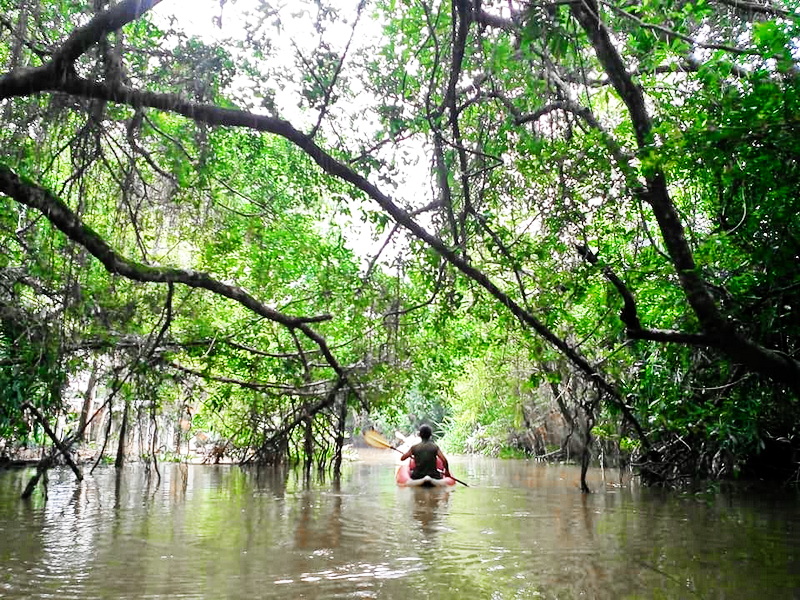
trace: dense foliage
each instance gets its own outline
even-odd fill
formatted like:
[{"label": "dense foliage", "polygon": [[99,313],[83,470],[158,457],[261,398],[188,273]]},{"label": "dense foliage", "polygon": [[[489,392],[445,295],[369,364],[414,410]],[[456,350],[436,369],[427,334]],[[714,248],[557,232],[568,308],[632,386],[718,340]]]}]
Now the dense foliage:
[{"label": "dense foliage", "polygon": [[771,470],[787,479],[797,468],[800,374],[798,351],[800,287],[798,23],[796,3],[652,2],[629,4],[437,1],[309,3],[287,8],[262,1],[210,3],[206,25],[193,31],[165,2],[0,2],[3,128],[0,135],[0,437],[11,443],[40,435],[26,402],[53,421],[84,401],[71,422],[80,437],[93,421],[98,444],[115,439],[122,458],[135,432],[147,457],[198,432],[214,432],[238,460],[340,461],[345,434],[371,422],[404,429],[432,420],[454,450],[575,456],[587,466],[593,446],[634,459],[639,472],[653,482]]}]

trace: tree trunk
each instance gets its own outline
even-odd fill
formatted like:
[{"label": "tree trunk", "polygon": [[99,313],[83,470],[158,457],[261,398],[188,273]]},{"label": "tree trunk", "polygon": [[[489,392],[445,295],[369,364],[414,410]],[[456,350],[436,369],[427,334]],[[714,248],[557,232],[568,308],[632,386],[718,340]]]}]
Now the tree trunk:
[{"label": "tree trunk", "polygon": [[337,481],[341,475],[341,469],[343,457],[343,451],[347,410],[347,398],[345,393],[339,393],[338,420],[337,432],[335,441],[334,472],[334,476]]},{"label": "tree trunk", "polygon": [[76,441],[81,443],[86,437],[86,429],[94,398],[94,391],[97,381],[97,374],[98,370],[96,361],[92,367],[84,396],[84,400],[80,416]]},{"label": "tree trunk", "polygon": [[127,438],[127,433],[129,413],[128,401],[124,401],[122,421],[120,428],[119,439],[115,464],[115,468],[119,469],[123,467],[125,458],[125,449]]},{"label": "tree trunk", "polygon": [[305,430],[304,435],[304,470],[307,477],[310,473],[313,460],[313,451],[314,447],[313,440],[313,417],[306,417],[304,425]]}]

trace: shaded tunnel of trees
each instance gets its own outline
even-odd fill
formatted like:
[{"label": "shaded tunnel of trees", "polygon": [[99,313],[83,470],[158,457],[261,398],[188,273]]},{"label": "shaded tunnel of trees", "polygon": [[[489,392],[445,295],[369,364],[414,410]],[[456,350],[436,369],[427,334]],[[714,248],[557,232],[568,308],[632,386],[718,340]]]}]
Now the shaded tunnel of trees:
[{"label": "shaded tunnel of trees", "polygon": [[38,472],[63,459],[81,476],[79,456],[122,464],[136,455],[158,470],[158,457],[180,456],[189,441],[241,462],[340,469],[344,449],[364,426],[409,428],[431,420],[453,451],[576,459],[586,469],[600,450],[650,483],[672,485],[691,479],[749,476],[796,482],[800,473],[800,360],[800,164],[797,2],[657,1],[643,3],[435,1],[272,4],[263,0],[209,3],[206,27],[190,27],[168,0],[0,1],[0,339],[0,439],[7,459],[28,446],[46,447]]}]

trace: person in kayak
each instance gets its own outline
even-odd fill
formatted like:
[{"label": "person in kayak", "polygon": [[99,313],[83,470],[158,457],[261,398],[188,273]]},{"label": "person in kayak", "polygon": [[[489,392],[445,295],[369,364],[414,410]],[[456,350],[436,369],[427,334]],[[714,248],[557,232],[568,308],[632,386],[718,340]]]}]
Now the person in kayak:
[{"label": "person in kayak", "polygon": [[[411,479],[421,479],[428,476],[434,479],[441,479],[443,476],[450,477],[449,467],[447,459],[437,444],[431,441],[432,429],[427,425],[422,425],[419,430],[419,434],[421,442],[413,446],[401,456],[401,461],[413,457],[415,462],[414,468],[411,472]],[[437,457],[440,459],[444,468],[444,474],[437,469]]]}]

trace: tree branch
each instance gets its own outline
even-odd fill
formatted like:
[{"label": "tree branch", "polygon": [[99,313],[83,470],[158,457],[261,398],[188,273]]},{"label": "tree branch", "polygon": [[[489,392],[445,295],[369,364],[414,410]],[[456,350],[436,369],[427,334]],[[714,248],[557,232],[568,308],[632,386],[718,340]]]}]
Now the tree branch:
[{"label": "tree branch", "polygon": [[778,16],[798,21],[800,17],[797,13],[778,8],[769,3],[765,5],[739,0],[711,0],[714,2],[734,8],[738,10],[746,11],[763,14],[771,16]]},{"label": "tree branch", "polygon": [[74,241],[80,244],[103,264],[110,273],[121,275],[134,281],[160,283],[180,283],[190,287],[204,289],[236,301],[255,313],[290,329],[299,329],[317,344],[330,365],[342,379],[347,380],[346,373],[333,356],[324,339],[307,325],[312,323],[331,320],[330,314],[311,317],[293,317],[266,306],[241,288],[218,281],[204,273],[165,267],[153,267],[134,262],[118,255],[101,236],[88,227],[60,200],[55,197],[47,190],[29,181],[24,181],[6,166],[0,163],[0,191],[24,205],[37,209],[45,215],[50,222]]},{"label": "tree branch", "polygon": [[[637,312],[636,303],[632,293],[625,284],[608,266],[604,264],[601,268],[602,273],[617,290],[623,300],[623,306],[619,318],[626,327],[626,334],[629,338],[653,341],[670,342],[701,346],[715,346],[719,341],[712,336],[701,334],[686,333],[672,330],[646,329],[642,327]],[[576,249],[581,257],[594,266],[598,265],[598,258],[587,246],[577,245]]]},{"label": "tree branch", "polygon": [[65,445],[58,439],[45,418],[33,405],[28,402],[24,402],[20,407],[24,410],[28,410],[42,426],[46,433],[63,457],[74,473],[78,481],[83,480],[83,474],[72,459],[69,447],[71,443]]},{"label": "tree branch", "polygon": [[277,390],[286,395],[306,396],[313,397],[319,397],[320,393],[320,388],[331,385],[336,379],[308,382],[301,386],[292,386],[275,383],[260,383],[234,378],[217,376],[213,376],[203,372],[192,369],[174,361],[165,361],[163,364],[176,370],[207,381],[229,384],[256,391]]},{"label": "tree branch", "polygon": [[53,63],[62,66],[72,63],[90,48],[108,34],[117,31],[125,25],[135,20],[161,2],[163,0],[125,0],[104,11],[99,13],[85,25],[74,30],[61,47],[53,56]]},{"label": "tree branch", "polygon": [[663,26],[646,22],[632,14],[608,2],[602,2],[602,5],[634,22],[640,27],[644,29],[650,29],[665,35],[669,39],[676,39],[684,41],[698,48],[713,50],[720,50],[739,55],[754,55],[759,53],[754,50],[739,48],[722,44],[709,44],[701,42],[690,36],[682,34]]}]

